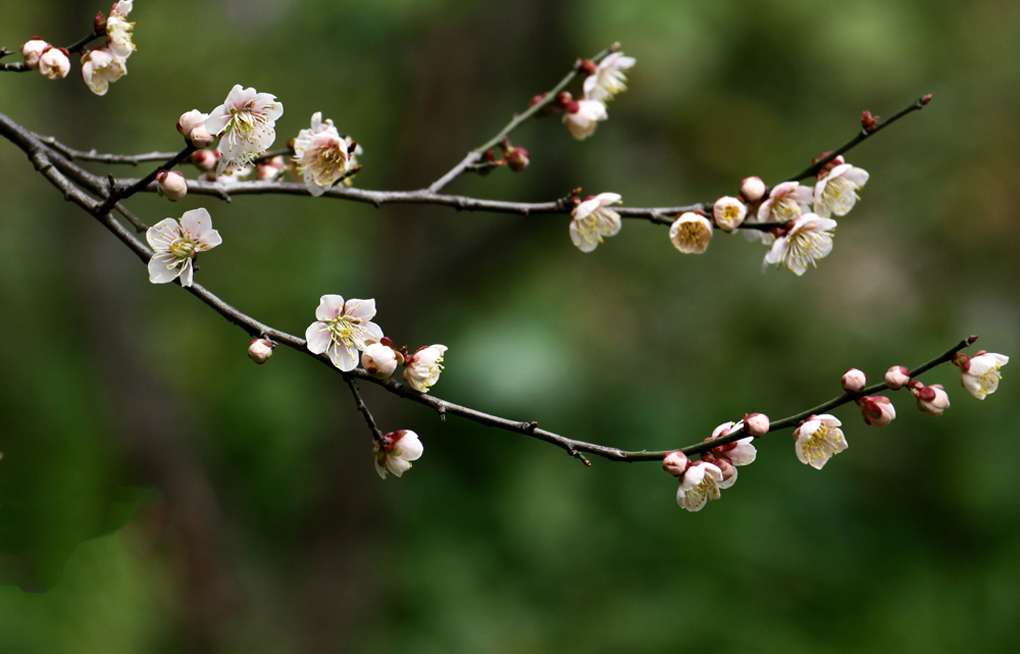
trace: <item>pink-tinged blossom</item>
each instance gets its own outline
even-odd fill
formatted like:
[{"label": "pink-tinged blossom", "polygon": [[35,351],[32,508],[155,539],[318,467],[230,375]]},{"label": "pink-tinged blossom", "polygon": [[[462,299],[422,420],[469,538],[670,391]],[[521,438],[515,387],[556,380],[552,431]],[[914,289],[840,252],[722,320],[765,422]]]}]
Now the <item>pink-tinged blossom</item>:
[{"label": "pink-tinged blossom", "polygon": [[583,252],[591,252],[603,241],[603,237],[615,236],[623,226],[619,215],[608,206],[622,201],[621,195],[614,193],[602,193],[587,198],[573,209],[569,229],[572,242]]},{"label": "pink-tinged blossom", "polygon": [[125,60],[137,49],[132,40],[132,32],[134,24],[125,20],[126,14],[122,15],[111,13],[106,22],[107,42],[107,47],[114,55],[122,60]]},{"label": "pink-tinged blossom", "polygon": [[338,295],[323,295],[315,313],[317,321],[312,323],[306,330],[305,336],[307,349],[315,354],[327,353],[329,360],[334,366],[343,371],[351,371],[356,367],[359,359],[358,353],[365,350],[369,344],[380,341],[383,337],[382,329],[370,319],[376,315],[375,299],[350,299],[345,302],[343,297]]},{"label": "pink-tinged blossom", "polygon": [[763,198],[767,188],[764,182],[758,176],[752,176],[742,180],[741,187],[741,196],[748,202],[756,202]]},{"label": "pink-tinged blossom", "polygon": [[801,462],[820,470],[831,457],[845,450],[848,445],[840,428],[841,422],[830,414],[822,414],[812,416],[795,430],[793,435],[796,440],[795,446],[797,457]]},{"label": "pink-tinged blossom", "polygon": [[210,172],[215,169],[222,155],[217,150],[200,150],[195,152],[191,156],[191,161],[205,172]]},{"label": "pink-tinged blossom", "polygon": [[669,231],[669,237],[676,249],[685,254],[694,253],[699,254],[705,252],[713,235],[713,229],[711,224],[705,217],[693,212],[687,212],[680,215],[672,224]]},{"label": "pink-tinged blossom", "polygon": [[51,46],[44,50],[40,56],[39,61],[38,69],[42,75],[51,80],[62,79],[70,72],[70,61],[68,53],[64,48],[56,48]]},{"label": "pink-tinged blossom", "polygon": [[878,427],[888,426],[896,417],[896,412],[894,407],[889,398],[882,396],[869,396],[858,400],[858,404],[862,412],[862,416],[867,425]]},{"label": "pink-tinged blossom", "polygon": [[763,436],[769,432],[770,428],[770,421],[767,415],[760,413],[745,414],[743,419],[747,433],[756,438]]},{"label": "pink-tinged blossom", "polygon": [[88,52],[82,59],[81,75],[86,84],[93,93],[101,96],[107,93],[109,85],[127,74],[124,60],[107,49],[96,49]]},{"label": "pink-tinged blossom", "polygon": [[884,380],[887,386],[892,390],[899,390],[908,384],[911,380],[908,367],[903,366],[893,366],[888,369],[884,376]]},{"label": "pink-tinged blossom", "polygon": [[939,416],[943,414],[944,410],[950,406],[950,401],[948,395],[944,390],[942,384],[934,384],[930,386],[925,386],[921,383],[916,380],[912,381],[910,390],[916,399],[918,408],[924,413],[935,416]]},{"label": "pink-tinged blossom", "polygon": [[826,257],[832,250],[832,231],[837,225],[836,221],[808,213],[794,219],[792,226],[786,234],[776,239],[763,261],[763,272],[771,264],[777,264],[781,267],[785,267],[800,276],[806,272],[808,265],[815,266],[817,260]]},{"label": "pink-tinged blossom", "polygon": [[434,345],[422,347],[413,353],[408,355],[404,364],[405,368],[403,375],[404,380],[413,388],[422,393],[427,393],[437,381],[444,368],[442,364],[444,360],[444,354],[448,349],[445,345],[434,344]]},{"label": "pink-tinged blossom", "polygon": [[[749,436],[711,449],[711,453],[714,457],[727,459],[737,466],[743,466],[754,462],[756,458],[756,449],[753,444],[754,436]],[[744,422],[730,422],[721,423],[714,430],[710,440],[722,437],[736,431],[742,431],[744,427]]]},{"label": "pink-tinged blossom", "polygon": [[1009,357],[998,353],[988,353],[983,351],[972,357],[960,354],[953,362],[960,367],[962,375],[961,383],[975,398],[984,400],[986,396],[995,392],[1001,379],[1000,368],[1009,363]]},{"label": "pink-tinged blossom", "polygon": [[723,481],[723,474],[721,469],[716,465],[702,461],[698,461],[693,463],[688,467],[681,480],[677,494],[677,502],[679,506],[689,511],[694,512],[701,510],[709,500],[720,499],[720,485]]},{"label": "pink-tinged blossom", "polygon": [[146,237],[154,253],[148,265],[149,277],[150,282],[156,284],[168,283],[179,277],[182,287],[192,286],[193,276],[193,262],[198,253],[214,248],[223,242],[217,230],[213,229],[210,215],[206,209],[200,208],[185,212],[179,222],[173,218],[168,218],[149,228]]},{"label": "pink-tinged blossom", "polygon": [[113,4],[109,13],[112,16],[116,16],[122,18],[126,17],[133,9],[133,0],[121,0]]},{"label": "pink-tinged blossom", "polygon": [[833,214],[839,216],[844,216],[852,209],[859,198],[856,193],[857,189],[862,188],[868,180],[869,174],[864,170],[845,163],[836,166],[825,176],[816,183],[813,196],[814,202],[814,211],[825,218]]},{"label": "pink-tinged blossom", "polygon": [[323,122],[321,112],[316,112],[311,119],[311,127],[300,131],[294,142],[294,155],[293,160],[310,194],[314,196],[320,196],[340,179],[349,168],[350,160],[347,141],[340,135],[330,118]]},{"label": "pink-tinged blossom", "polygon": [[579,100],[570,102],[566,108],[562,121],[575,139],[583,140],[591,136],[596,130],[598,123],[608,119],[608,115],[605,105],[599,100]]},{"label": "pink-tinged blossom", "polygon": [[669,453],[664,457],[662,465],[664,470],[668,473],[676,477],[682,477],[691,463],[688,457],[682,451],[675,451]]},{"label": "pink-tinged blossom", "polygon": [[867,384],[866,376],[864,372],[855,368],[851,368],[843,376],[841,381],[843,389],[848,393],[856,393],[862,390]]},{"label": "pink-tinged blossom", "polygon": [[612,100],[615,95],[626,91],[626,76],[624,72],[634,66],[636,62],[635,58],[626,56],[621,52],[615,52],[605,57],[596,67],[593,73],[584,80],[583,85],[584,97],[589,100],[593,100],[605,102]]},{"label": "pink-tinged blossom", "polygon": [[158,192],[172,201],[176,201],[182,198],[187,194],[188,186],[183,174],[176,170],[168,171],[159,171],[156,179]]},{"label": "pink-tinged blossom", "polygon": [[269,159],[260,160],[255,163],[255,176],[258,181],[271,181],[276,179],[286,171],[287,165],[282,155],[278,155]]},{"label": "pink-tinged blossom", "polygon": [[257,364],[264,364],[271,356],[276,345],[267,339],[259,338],[251,341],[248,350],[248,356]]},{"label": "pink-tinged blossom", "polygon": [[747,213],[747,207],[740,199],[726,196],[717,200],[713,207],[713,218],[716,225],[724,231],[731,232],[738,228],[744,221]]},{"label": "pink-tinged blossom", "polygon": [[361,358],[362,366],[371,376],[381,379],[386,379],[392,376],[397,368],[398,364],[403,363],[403,356],[389,344],[389,339],[383,338],[382,342],[369,345],[363,352]]},{"label": "pink-tinged blossom", "polygon": [[214,109],[204,123],[206,130],[212,135],[220,137],[219,150],[223,156],[219,163],[218,172],[222,172],[227,165],[243,166],[250,163],[254,158],[267,150],[275,141],[275,121],[283,115],[284,107],[273,95],[266,93],[259,93],[253,88],[243,88],[239,85],[235,85],[228,95],[224,103]]},{"label": "pink-tinged blossom", "polygon": [[203,148],[210,144],[214,138],[205,128],[205,121],[209,116],[196,109],[182,114],[176,126],[178,131],[196,148]]},{"label": "pink-tinged blossom", "polygon": [[780,183],[772,189],[767,200],[763,202],[759,208],[757,216],[759,222],[787,222],[800,216],[808,211],[813,198],[812,188],[793,182]]},{"label": "pink-tinged blossom", "polygon": [[411,461],[419,459],[423,453],[423,446],[417,434],[409,430],[401,430],[384,435],[381,440],[376,439],[373,451],[375,469],[381,478],[385,479],[388,472],[399,477],[412,467]]},{"label": "pink-tinged blossom", "polygon": [[40,58],[43,52],[49,47],[51,47],[49,43],[39,38],[33,38],[21,46],[21,51],[26,67],[36,71],[39,67]]}]

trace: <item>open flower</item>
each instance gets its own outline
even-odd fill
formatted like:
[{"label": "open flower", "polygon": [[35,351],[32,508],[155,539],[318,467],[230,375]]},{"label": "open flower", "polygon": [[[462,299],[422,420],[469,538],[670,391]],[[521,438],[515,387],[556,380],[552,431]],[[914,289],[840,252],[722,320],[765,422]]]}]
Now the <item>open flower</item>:
[{"label": "open flower", "polygon": [[712,225],[705,217],[693,212],[687,212],[680,215],[672,224],[669,231],[670,240],[681,253],[704,253],[712,237],[713,231]]},{"label": "open flower", "polygon": [[961,383],[975,398],[983,400],[988,395],[996,391],[1001,378],[1000,367],[1009,363],[1009,357],[998,353],[979,352],[976,356],[968,357],[959,353],[954,361],[960,368],[962,374]]},{"label": "open flower", "polygon": [[728,196],[724,196],[716,201],[713,207],[713,218],[717,226],[721,229],[727,232],[731,232],[738,228],[743,222],[747,213],[747,207],[740,199]]},{"label": "open flower", "polygon": [[204,123],[206,129],[211,135],[220,136],[219,151],[223,154],[218,166],[218,174],[230,163],[242,167],[267,150],[275,140],[275,121],[284,113],[284,107],[273,95],[266,93],[259,93],[253,88],[243,88],[239,85],[235,85],[228,95],[224,103],[214,109]]},{"label": "open flower", "polygon": [[603,241],[603,237],[616,235],[620,230],[622,225],[619,215],[607,206],[620,202],[622,198],[618,193],[602,193],[595,196],[590,196],[576,206],[571,213],[572,218],[569,228],[571,238],[575,246],[583,252],[591,252]]},{"label": "open flower", "polygon": [[869,179],[869,174],[864,170],[845,163],[836,166],[824,177],[817,182],[814,189],[814,212],[821,216],[826,217],[831,215],[844,216],[852,209],[859,198],[856,194],[856,190],[863,187]]},{"label": "open flower", "polygon": [[343,297],[338,295],[323,295],[315,313],[317,320],[308,327],[305,334],[307,349],[315,354],[326,353],[334,366],[345,372],[356,368],[359,359],[358,352],[364,351],[369,344],[380,341],[383,337],[382,329],[370,319],[376,314],[375,299],[350,299],[345,302]]},{"label": "open flower", "polygon": [[179,222],[173,218],[168,218],[149,228],[146,237],[154,253],[148,265],[149,277],[150,282],[155,284],[168,283],[179,277],[181,286],[188,287],[192,285],[193,277],[193,261],[199,252],[210,250],[223,242],[217,230],[213,229],[210,215],[206,209],[200,208],[185,212]]},{"label": "open flower", "polygon": [[608,120],[608,113],[603,102],[596,100],[585,100],[571,101],[567,106],[562,121],[574,137],[579,140],[583,140],[595,133],[598,122]]},{"label": "open flower", "polygon": [[681,479],[677,495],[677,504],[687,510],[693,512],[701,510],[708,501],[719,499],[720,495],[720,485],[723,481],[723,474],[720,468],[714,464],[701,461],[696,461],[689,466]]},{"label": "open flower", "polygon": [[114,55],[122,59],[126,59],[137,49],[132,40],[132,32],[134,24],[125,20],[126,14],[122,15],[111,13],[106,22],[106,28],[108,40],[107,47]]},{"label": "open flower", "polygon": [[817,260],[825,257],[832,251],[832,231],[837,225],[836,221],[808,213],[794,219],[793,225],[785,235],[776,239],[763,261],[763,273],[770,264],[778,264],[789,269],[799,276],[804,274],[808,265],[815,266]]},{"label": "open flower", "polygon": [[768,199],[763,202],[759,208],[757,216],[759,222],[787,222],[807,212],[813,197],[812,189],[795,182],[786,182],[776,185],[771,191]]},{"label": "open flower", "polygon": [[401,430],[384,435],[381,440],[376,439],[373,451],[375,470],[384,480],[389,472],[398,477],[412,467],[411,461],[419,459],[423,453],[423,446],[417,434],[409,430]]},{"label": "open flower", "polygon": [[812,416],[795,430],[793,435],[796,440],[795,448],[798,459],[803,463],[820,470],[832,456],[845,450],[848,446],[840,427],[842,422],[830,414],[823,414]]},{"label": "open flower", "polygon": [[123,59],[107,49],[96,49],[87,53],[82,60],[81,74],[83,79],[91,91],[97,95],[105,95],[108,90],[109,84],[116,81],[127,74],[125,63]]},{"label": "open flower", "polygon": [[448,348],[443,345],[436,344],[430,346],[422,347],[413,353],[408,355],[405,361],[405,369],[403,376],[406,382],[416,390],[426,394],[438,380],[443,368],[444,355]]},{"label": "open flower", "polygon": [[311,127],[300,131],[294,142],[294,161],[310,194],[314,196],[320,196],[340,179],[351,165],[347,141],[340,135],[329,118],[323,123],[321,112],[316,112],[311,119]]},{"label": "open flower", "polygon": [[626,76],[623,71],[628,70],[636,64],[636,58],[624,56],[622,52],[615,52],[605,57],[596,67],[593,73],[583,81],[583,90],[585,99],[608,102],[616,95],[626,90]]},{"label": "open flower", "polygon": [[57,48],[51,46],[43,50],[38,61],[38,70],[42,75],[51,80],[61,79],[67,76],[70,70],[70,62],[67,50],[63,48]]}]

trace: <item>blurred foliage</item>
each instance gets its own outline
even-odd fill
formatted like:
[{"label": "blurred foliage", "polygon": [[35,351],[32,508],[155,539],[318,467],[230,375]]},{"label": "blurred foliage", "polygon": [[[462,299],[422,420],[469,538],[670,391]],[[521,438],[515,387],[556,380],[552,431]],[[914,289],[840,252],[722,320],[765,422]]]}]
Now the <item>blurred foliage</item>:
[{"label": "blurred foliage", "polygon": [[[132,207],[149,222],[207,205],[226,245],[203,257],[200,281],[243,310],[289,332],[302,333],[322,293],[377,298],[380,325],[399,343],[451,347],[437,395],[584,439],[634,449],[687,445],[748,410],[786,416],[838,393],[838,377],[851,365],[877,378],[890,364],[917,365],[974,331],[983,347],[1014,355],[1019,347],[1017,178],[1020,5],[996,2],[754,0],[742,2],[559,0],[242,1],[153,3],[138,0],[130,74],[98,98],[76,79],[54,84],[34,75],[0,74],[1,110],[25,125],[82,149],[133,153],[177,148],[176,117],[190,108],[212,109],[236,82],[278,95],[286,108],[277,139],[290,139],[320,109],[366,148],[359,187],[416,189],[440,175],[582,57],[618,40],[639,63],[594,139],[575,143],[555,118],[526,124],[512,139],[533,154],[528,172],[458,180],[451,191],[522,201],[560,197],[574,187],[621,193],[628,205],[674,205],[736,193],[740,178],[754,173],[773,183],[854,135],[863,108],[885,117],[928,91],[934,103],[855,150],[849,160],[872,173],[862,201],[841,224],[833,254],[799,280],[787,272],[759,273],[761,246],[719,234],[704,257],[679,256],[661,228],[634,221],[590,256],[570,245],[564,218],[457,213],[433,207],[373,207],[302,198],[132,199]],[[550,446],[433,413],[366,387],[363,392],[385,429],[414,428],[427,453],[406,477],[381,483],[371,468],[369,436],[338,376],[285,349],[260,369],[245,358],[246,335],[174,287],[151,287],[138,260],[37,176],[16,148],[0,143],[2,228],[0,286],[0,583],[0,652],[679,652],[1005,652],[1020,635],[1020,495],[1011,472],[1020,458],[1014,379],[982,404],[965,394],[948,367],[925,378],[947,384],[954,406],[939,420],[920,414],[898,393],[899,420],[882,431],[866,429],[849,406],[840,410],[851,448],[819,473],[796,462],[788,436],[765,439],[737,486],[696,516],[675,506],[675,483],[652,464],[583,466]],[[101,5],[66,2],[8,3],[0,43],[14,48],[34,34],[66,44],[84,34]]]}]

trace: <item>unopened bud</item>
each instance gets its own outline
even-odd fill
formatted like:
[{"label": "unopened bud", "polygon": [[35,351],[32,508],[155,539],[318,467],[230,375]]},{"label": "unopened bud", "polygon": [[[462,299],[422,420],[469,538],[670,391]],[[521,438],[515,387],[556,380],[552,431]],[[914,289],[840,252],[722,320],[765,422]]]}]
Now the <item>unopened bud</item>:
[{"label": "unopened bud", "polygon": [[70,62],[69,55],[66,49],[49,46],[40,54],[38,69],[45,77],[52,80],[65,78],[70,70]]},{"label": "unopened bud", "polygon": [[391,377],[397,369],[398,364],[402,362],[403,357],[390,346],[380,343],[373,343],[362,352],[362,365],[367,372],[374,377],[384,379]]},{"label": "unopened bud", "polygon": [[262,181],[274,179],[286,170],[286,164],[282,155],[278,155],[269,159],[261,160],[255,163],[255,171],[256,179]]},{"label": "unopened bud", "polygon": [[767,415],[760,413],[745,414],[744,421],[745,431],[750,435],[757,438],[766,435],[770,428],[770,421]]},{"label": "unopened bud", "polygon": [[260,338],[251,341],[248,351],[248,357],[257,364],[264,364],[272,355],[275,344],[266,339]]},{"label": "unopened bud", "polygon": [[861,118],[862,129],[865,134],[872,134],[877,128],[879,117],[873,116],[869,110],[863,110]]},{"label": "unopened bud", "polygon": [[896,417],[896,411],[889,398],[882,396],[868,396],[858,401],[864,421],[871,426],[881,427],[886,426],[892,422]]},{"label": "unopened bud", "polygon": [[191,162],[206,172],[214,170],[217,166],[218,162],[222,155],[216,150],[199,150],[191,154]]},{"label": "unopened bud", "polygon": [[917,400],[917,405],[920,410],[930,415],[939,416],[950,406],[948,395],[943,389],[942,384],[935,384],[930,386],[926,386],[916,381],[912,384],[911,391]]},{"label": "unopened bud", "polygon": [[172,201],[176,201],[184,197],[187,193],[188,189],[187,182],[181,172],[175,170],[170,171],[161,171],[157,174],[158,192]]},{"label": "unopened bud", "polygon": [[753,176],[744,179],[741,184],[740,194],[747,202],[756,202],[765,196],[766,186],[762,180],[758,176]]},{"label": "unopened bud", "polygon": [[885,383],[893,390],[898,390],[904,387],[910,382],[909,369],[904,366],[893,366],[885,373],[884,378]]},{"label": "unopened bud", "polygon": [[842,378],[842,388],[848,393],[856,393],[862,390],[867,384],[865,373],[858,369],[852,368],[845,373]]},{"label": "unopened bud", "polygon": [[675,477],[682,477],[688,467],[690,462],[687,456],[683,452],[675,451],[665,455],[662,466],[664,470]]},{"label": "unopened bud", "polygon": [[24,59],[24,63],[29,69],[38,70],[41,54],[51,45],[44,40],[37,37],[34,37],[21,46],[21,53]]},{"label": "unopened bud", "polygon": [[724,231],[731,232],[739,227],[743,222],[746,216],[747,211],[746,206],[742,201],[736,198],[726,196],[718,199],[714,204],[713,209],[713,218],[716,225]]},{"label": "unopened bud", "polygon": [[212,142],[214,137],[210,135],[205,127],[204,122],[209,116],[197,110],[192,110],[182,115],[177,123],[177,129],[189,142],[197,148],[204,148]]},{"label": "unopened bud", "polygon": [[522,172],[529,164],[530,160],[528,150],[520,147],[515,147],[505,154],[505,159],[510,169],[516,172]]}]

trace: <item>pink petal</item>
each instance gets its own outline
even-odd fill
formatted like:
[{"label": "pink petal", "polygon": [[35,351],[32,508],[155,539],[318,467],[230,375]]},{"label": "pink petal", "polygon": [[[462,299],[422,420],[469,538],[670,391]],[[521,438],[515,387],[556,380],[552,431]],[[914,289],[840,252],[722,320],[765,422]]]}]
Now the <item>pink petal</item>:
[{"label": "pink petal", "polygon": [[342,296],[329,294],[321,296],[319,305],[316,310],[315,315],[318,320],[325,321],[335,320],[339,317],[344,306],[344,300]]}]

